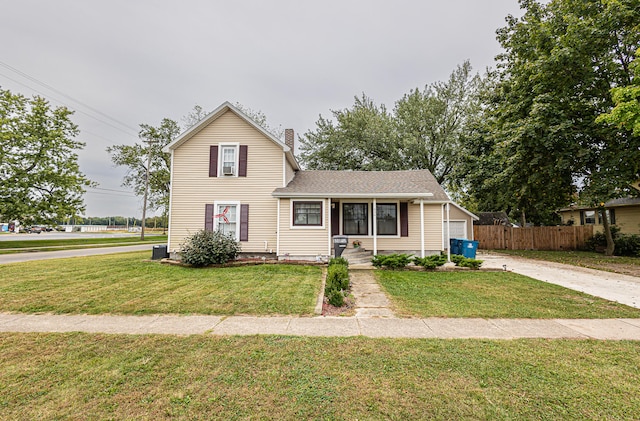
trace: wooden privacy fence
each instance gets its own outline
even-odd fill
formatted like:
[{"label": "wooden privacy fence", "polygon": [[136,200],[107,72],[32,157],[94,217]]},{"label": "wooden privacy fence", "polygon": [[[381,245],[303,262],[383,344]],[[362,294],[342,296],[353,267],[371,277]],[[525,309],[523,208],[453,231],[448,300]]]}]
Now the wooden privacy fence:
[{"label": "wooden privacy fence", "polygon": [[586,240],[593,236],[593,226],[568,226],[532,227],[520,228],[501,226],[486,226],[474,225],[474,239],[479,241],[479,248],[484,249],[535,250],[573,250],[585,248]]}]

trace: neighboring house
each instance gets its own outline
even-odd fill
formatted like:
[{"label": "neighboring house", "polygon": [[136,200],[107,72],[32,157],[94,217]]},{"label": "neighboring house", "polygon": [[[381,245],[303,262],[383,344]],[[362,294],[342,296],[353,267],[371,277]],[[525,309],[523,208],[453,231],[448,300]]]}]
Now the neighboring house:
[{"label": "neighboring house", "polygon": [[[612,200],[605,203],[610,219],[610,223],[620,228],[620,233],[631,234],[640,234],[640,198],[622,198]],[[600,212],[595,207],[579,206],[572,206],[558,211],[562,219],[562,223],[566,225],[593,225],[596,231],[602,231],[602,217]]]},{"label": "neighboring house", "polygon": [[470,238],[473,234],[472,223],[477,217],[451,201],[429,171],[302,171],[293,153],[294,130],[285,130],[285,144],[276,138],[230,103],[225,102],[200,122],[188,130],[167,146],[165,150],[171,153],[171,193],[169,213],[169,252],[175,256],[188,236],[202,229],[219,230],[234,236],[241,244],[243,253],[256,254],[268,253],[281,258],[313,259],[333,254],[333,235],[348,235],[350,245],[354,239],[360,240],[363,247],[376,253],[399,251],[424,255],[444,250],[448,244],[447,231],[454,238]]},{"label": "neighboring house", "polygon": [[506,212],[500,211],[502,212],[481,212],[477,213],[478,220],[474,221],[474,225],[484,225],[482,226],[490,225],[492,226],[497,225],[512,227],[513,225],[510,221],[508,216]]}]

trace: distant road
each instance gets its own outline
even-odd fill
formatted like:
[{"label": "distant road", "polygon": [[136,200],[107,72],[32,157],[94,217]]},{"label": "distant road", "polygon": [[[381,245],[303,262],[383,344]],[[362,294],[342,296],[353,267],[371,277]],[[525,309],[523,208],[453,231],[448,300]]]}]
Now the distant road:
[{"label": "distant road", "polygon": [[148,244],[127,246],[107,247],[84,249],[65,250],[59,251],[33,252],[9,254],[0,255],[0,264],[4,264],[38,260],[44,260],[64,258],[75,257],[80,257],[96,255],[111,254],[123,252],[140,251],[149,250],[149,259],[151,257],[154,244]]},{"label": "distant road", "polygon": [[[56,232],[44,232],[40,234],[30,234],[22,233],[18,234],[10,233],[6,233],[0,234],[0,241],[12,241],[35,240],[54,240],[67,239],[90,238],[133,238],[140,237],[140,233],[82,233],[74,232],[76,233]],[[145,237],[148,237],[160,234],[155,234],[145,233]]]}]

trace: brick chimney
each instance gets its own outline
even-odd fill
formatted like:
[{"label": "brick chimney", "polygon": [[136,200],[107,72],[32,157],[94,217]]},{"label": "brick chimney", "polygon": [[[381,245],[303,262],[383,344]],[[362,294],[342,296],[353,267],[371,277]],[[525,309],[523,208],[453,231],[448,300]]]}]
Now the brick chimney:
[{"label": "brick chimney", "polygon": [[294,130],[292,129],[285,129],[285,144],[290,147],[291,151],[294,152]]}]

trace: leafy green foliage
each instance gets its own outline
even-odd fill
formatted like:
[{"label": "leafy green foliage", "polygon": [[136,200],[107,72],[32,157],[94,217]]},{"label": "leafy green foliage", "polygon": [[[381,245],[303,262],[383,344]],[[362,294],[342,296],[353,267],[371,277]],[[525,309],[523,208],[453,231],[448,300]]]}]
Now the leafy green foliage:
[{"label": "leafy green foliage", "polygon": [[332,258],[329,263],[325,285],[325,295],[329,303],[330,304],[336,307],[340,307],[344,305],[345,290],[346,292],[349,288],[349,282],[348,263],[345,258]]},{"label": "leafy green foliage", "polygon": [[413,263],[418,266],[422,266],[426,269],[431,270],[435,269],[437,267],[444,265],[446,262],[446,256],[439,254],[427,256],[423,258],[417,257],[413,257]]},{"label": "leafy green foliage", "polygon": [[393,270],[404,269],[412,260],[412,255],[406,254],[391,254],[389,255],[374,255],[372,259],[372,263],[377,269],[382,267]]},{"label": "leafy green foliage", "polygon": [[383,104],[379,106],[364,94],[356,98],[352,108],[332,112],[335,121],[321,117],[316,123],[316,130],[307,132],[301,139],[301,160],[308,169],[331,170],[394,170],[429,169],[438,182],[447,186],[456,184],[451,181],[452,171],[459,159],[461,138],[472,115],[477,112],[478,103],[476,93],[481,78],[472,75],[470,62],[466,61],[454,70],[446,82],[438,82],[425,86],[423,90],[414,89],[397,101],[393,111],[389,112]]},{"label": "leafy green foliage", "polygon": [[629,85],[632,79],[631,62],[640,44],[640,33],[637,29],[640,13],[637,0],[615,0],[600,2],[553,0],[544,4],[534,1],[520,1],[524,12],[522,18],[508,17],[506,26],[498,31],[498,39],[505,51],[499,58],[498,70],[494,75],[493,86],[487,96],[483,115],[464,144],[467,152],[460,170],[470,174],[467,180],[468,202],[478,205],[479,210],[504,210],[520,218],[521,223],[554,223],[554,210],[572,203],[579,192],[583,201],[598,203],[629,194],[629,183],[640,178],[640,138],[615,126],[596,123],[596,118],[613,107],[611,88]]},{"label": "leafy green foliage", "polygon": [[37,96],[29,99],[19,94],[13,94],[9,91],[0,89],[0,215],[4,221],[17,220],[24,224],[50,224],[84,212],[83,196],[84,188],[94,185],[80,172],[76,150],[82,149],[86,145],[73,139],[80,133],[77,127],[70,119],[73,112],[64,107],[52,108],[47,100]]},{"label": "leafy green foliage", "polygon": [[[621,234],[619,227],[613,226],[611,228],[611,233],[615,246],[615,255],[620,256],[640,257],[640,236],[632,234]],[[601,252],[605,249],[607,242],[605,234],[601,232],[597,232],[586,242],[587,250]]]},{"label": "leafy green foliage", "polygon": [[219,231],[211,231],[201,230],[188,237],[180,252],[182,261],[196,267],[201,267],[213,264],[222,264],[226,263],[230,260],[235,259],[241,250],[240,243]]},{"label": "leafy green foliage", "polygon": [[343,257],[339,256],[341,257],[332,257],[329,259],[328,266],[338,265],[342,265],[346,267],[348,267],[349,263],[347,259]]},{"label": "leafy green foliage", "polygon": [[466,257],[462,255],[457,255],[453,254],[451,257],[451,261],[455,263],[456,266],[463,267],[467,267],[476,270],[480,268],[483,262],[482,260],[475,259]]},{"label": "leafy green foliage", "polygon": [[170,186],[170,170],[171,162],[169,153],[163,152],[163,148],[179,135],[181,129],[176,122],[165,117],[157,128],[146,124],[140,124],[139,137],[143,142],[132,145],[119,145],[111,146],[106,149],[111,156],[112,162],[117,166],[126,166],[128,170],[122,182],[123,186],[132,188],[136,195],[140,196],[144,195],[147,162],[149,154],[151,155],[151,162],[149,170],[149,190],[148,195],[149,207],[153,209],[163,209],[164,213],[168,210]]}]

